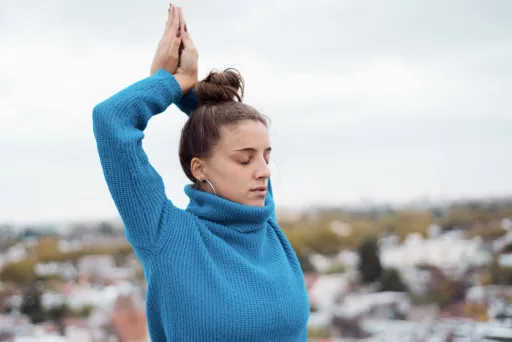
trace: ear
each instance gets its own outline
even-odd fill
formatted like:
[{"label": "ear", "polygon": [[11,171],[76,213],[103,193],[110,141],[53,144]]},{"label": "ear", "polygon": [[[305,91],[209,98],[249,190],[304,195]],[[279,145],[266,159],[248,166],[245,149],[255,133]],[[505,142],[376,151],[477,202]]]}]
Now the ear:
[{"label": "ear", "polygon": [[205,162],[202,160],[196,157],[194,157],[191,161],[191,171],[193,175],[196,180],[201,181],[207,178],[207,176],[205,172]]}]

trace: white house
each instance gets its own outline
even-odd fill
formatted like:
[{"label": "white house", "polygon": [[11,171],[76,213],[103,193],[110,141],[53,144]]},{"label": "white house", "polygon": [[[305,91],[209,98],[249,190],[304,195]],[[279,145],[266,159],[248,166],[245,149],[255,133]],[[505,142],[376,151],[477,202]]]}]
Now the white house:
[{"label": "white house", "polygon": [[407,293],[397,292],[376,292],[372,293],[351,294],[344,297],[342,302],[339,303],[336,310],[336,315],[340,317],[351,318],[367,314],[371,312],[378,311],[382,309],[387,309],[392,307],[403,313],[405,315],[410,310],[411,306],[410,300]]},{"label": "white house", "polygon": [[348,290],[350,284],[346,275],[342,274],[338,275],[325,275],[319,276],[315,282],[313,283],[308,292],[311,303],[319,310],[332,307],[334,306],[338,298]]},{"label": "white house", "polygon": [[28,256],[25,246],[23,243],[17,243],[17,244],[9,248],[4,254],[4,263],[11,263],[20,261],[24,259]]},{"label": "white house", "polygon": [[339,275],[324,275],[317,277],[309,289],[308,293],[312,308],[315,308],[315,311],[311,312],[309,317],[308,326],[312,328],[325,328],[331,323],[334,313],[336,307],[336,303],[342,295],[348,291],[350,284],[348,277],[344,274]]},{"label": "white house", "polygon": [[50,276],[57,275],[64,279],[71,280],[77,277],[78,273],[76,269],[72,263],[62,263],[51,262],[47,263],[40,263],[36,264],[34,269],[37,276]]},{"label": "white house", "polygon": [[390,267],[400,269],[411,267],[421,264],[429,264],[447,270],[459,269],[473,265],[480,266],[488,264],[491,260],[491,255],[483,249],[483,243],[481,239],[477,237],[470,240],[459,239],[455,237],[443,236],[431,239],[425,239],[419,234],[410,234],[401,245],[392,247],[382,246],[380,250],[380,258],[384,267]]}]

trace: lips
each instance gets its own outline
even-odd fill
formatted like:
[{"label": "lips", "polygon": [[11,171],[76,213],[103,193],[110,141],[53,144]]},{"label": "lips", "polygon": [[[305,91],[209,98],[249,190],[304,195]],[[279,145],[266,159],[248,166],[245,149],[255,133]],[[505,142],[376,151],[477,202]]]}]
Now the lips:
[{"label": "lips", "polygon": [[264,198],[266,195],[267,187],[265,186],[261,186],[263,187],[258,187],[251,189],[251,193],[255,194],[258,197]]}]

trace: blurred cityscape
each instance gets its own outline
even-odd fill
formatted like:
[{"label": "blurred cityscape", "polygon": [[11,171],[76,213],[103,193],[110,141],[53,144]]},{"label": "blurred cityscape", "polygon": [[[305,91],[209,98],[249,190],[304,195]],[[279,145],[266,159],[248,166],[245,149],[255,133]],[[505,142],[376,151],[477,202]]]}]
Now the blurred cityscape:
[{"label": "blurred cityscape", "polygon": [[[512,198],[451,203],[440,205],[420,205],[404,207],[374,206],[362,209],[327,208],[296,212],[278,212],[278,221],[295,249],[303,268],[311,306],[309,325],[310,341],[512,341]],[[120,221],[78,222],[59,225],[19,226],[0,224],[0,341],[29,342],[33,341],[116,342],[149,341],[145,313],[145,285],[143,269],[127,242]]]}]

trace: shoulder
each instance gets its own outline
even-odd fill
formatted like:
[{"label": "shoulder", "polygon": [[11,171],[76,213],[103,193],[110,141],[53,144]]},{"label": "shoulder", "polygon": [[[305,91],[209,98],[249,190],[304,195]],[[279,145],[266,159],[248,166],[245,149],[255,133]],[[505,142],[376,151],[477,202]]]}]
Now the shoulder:
[{"label": "shoulder", "polygon": [[194,235],[197,235],[199,230],[198,227],[204,224],[197,217],[185,210],[175,206],[169,201],[163,214],[161,220],[159,227],[159,239],[155,243],[151,253],[160,253],[170,249],[170,250],[179,252],[180,249],[188,246],[194,239]]}]

